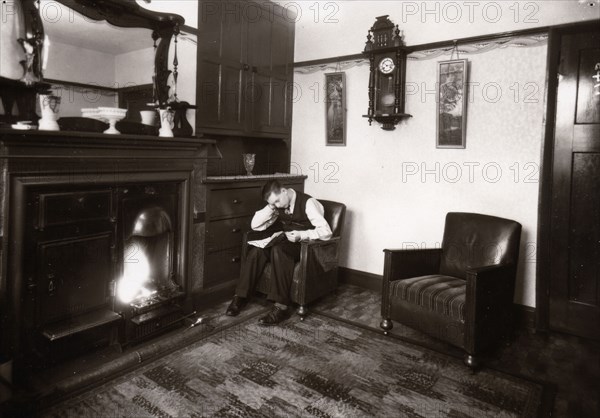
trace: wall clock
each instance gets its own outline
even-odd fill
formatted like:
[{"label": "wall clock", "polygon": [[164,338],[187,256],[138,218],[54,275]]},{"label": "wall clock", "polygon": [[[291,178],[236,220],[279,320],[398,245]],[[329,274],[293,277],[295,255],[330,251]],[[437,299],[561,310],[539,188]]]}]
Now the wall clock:
[{"label": "wall clock", "polygon": [[388,19],[388,15],[378,17],[368,33],[367,40],[363,53],[368,56],[370,63],[369,94],[369,106],[367,115],[362,115],[368,118],[369,124],[374,120],[382,124],[382,130],[394,130],[397,123],[411,115],[404,113],[405,87],[406,57],[409,50],[404,44],[399,28]]}]

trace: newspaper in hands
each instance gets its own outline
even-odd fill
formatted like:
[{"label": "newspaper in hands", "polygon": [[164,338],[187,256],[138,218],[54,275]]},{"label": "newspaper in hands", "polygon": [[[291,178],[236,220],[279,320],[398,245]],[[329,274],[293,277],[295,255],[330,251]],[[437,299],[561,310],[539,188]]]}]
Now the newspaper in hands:
[{"label": "newspaper in hands", "polygon": [[279,231],[274,233],[269,237],[262,239],[258,240],[248,241],[248,244],[261,248],[267,248],[279,243],[287,240],[287,238],[283,231]]}]

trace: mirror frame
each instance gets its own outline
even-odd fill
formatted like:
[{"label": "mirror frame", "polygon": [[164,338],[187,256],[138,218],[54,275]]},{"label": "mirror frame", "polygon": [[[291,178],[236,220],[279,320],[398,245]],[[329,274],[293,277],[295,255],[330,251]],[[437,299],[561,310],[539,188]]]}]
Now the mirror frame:
[{"label": "mirror frame", "polygon": [[[144,28],[152,30],[152,36],[155,46],[154,71],[153,79],[155,105],[159,108],[166,108],[169,103],[169,92],[168,79],[171,72],[168,68],[168,60],[171,38],[180,34],[180,27],[184,25],[185,19],[181,16],[176,14],[156,12],[144,8],[132,0],[55,0],[88,18],[98,21],[106,21],[113,26],[129,28]],[[21,0],[25,3],[32,3],[36,0]],[[43,29],[42,27],[41,39],[43,40]]]},{"label": "mirror frame", "polygon": [[167,108],[169,100],[169,93],[168,78],[171,72],[168,68],[168,56],[172,37],[179,35],[180,27],[184,25],[185,20],[182,16],[175,14],[156,12],[143,8],[136,2],[129,0],[55,0],[90,19],[100,21],[104,20],[117,27],[132,27],[146,28],[153,31],[152,35],[156,48],[154,64],[154,74],[153,78],[155,97],[155,104],[160,108]]}]

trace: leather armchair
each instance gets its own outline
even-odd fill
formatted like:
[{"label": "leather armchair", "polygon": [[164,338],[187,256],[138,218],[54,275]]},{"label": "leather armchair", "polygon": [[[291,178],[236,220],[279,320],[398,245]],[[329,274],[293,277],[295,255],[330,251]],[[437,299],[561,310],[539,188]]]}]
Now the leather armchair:
[{"label": "leather armchair", "polygon": [[386,334],[392,329],[394,320],[465,350],[465,363],[472,368],[476,368],[480,360],[476,357],[485,349],[495,344],[502,338],[510,339],[512,335],[513,319],[513,299],[520,241],[521,225],[511,220],[474,213],[448,213],[446,218],[442,249],[408,250],[385,249],[384,275],[382,287],[381,326]]},{"label": "leather armchair", "polygon": [[[324,208],[324,217],[330,225],[332,232],[332,238],[326,241],[316,240],[301,242],[301,249],[300,260],[296,263],[291,290],[291,300],[299,305],[298,313],[303,321],[308,312],[307,305],[317,299],[331,292],[338,286],[338,270],[340,243],[345,218],[346,206],[341,203],[318,199]],[[257,282],[257,291],[268,294],[272,283],[271,278],[272,268],[269,262]],[[247,241],[264,237],[264,233],[249,231],[244,234],[242,257],[244,262],[248,249]]]}]

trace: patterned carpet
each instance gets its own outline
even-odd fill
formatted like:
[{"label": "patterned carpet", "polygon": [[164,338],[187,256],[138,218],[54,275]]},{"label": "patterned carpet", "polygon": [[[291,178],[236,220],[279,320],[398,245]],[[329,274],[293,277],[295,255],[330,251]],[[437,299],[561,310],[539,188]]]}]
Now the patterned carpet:
[{"label": "patterned carpet", "polygon": [[285,417],[289,416],[340,417],[378,416],[383,417],[536,417],[541,406],[543,385],[487,369],[473,375],[458,359],[324,316],[313,314],[302,323],[296,315],[278,327],[266,328],[258,326],[255,317],[215,333],[185,348],[142,367],[118,379],[48,409],[41,415],[45,417]]}]

